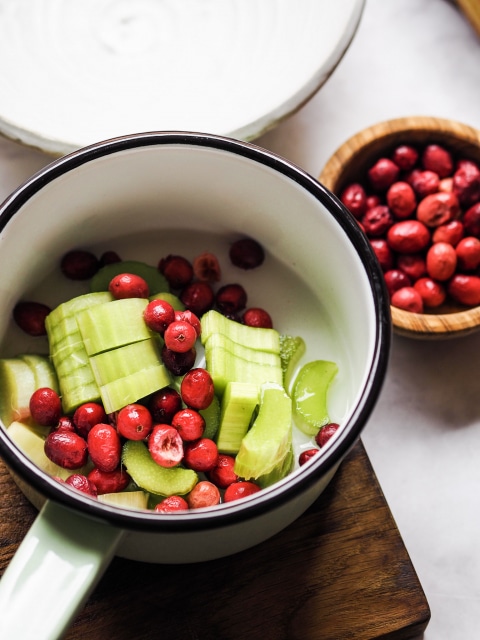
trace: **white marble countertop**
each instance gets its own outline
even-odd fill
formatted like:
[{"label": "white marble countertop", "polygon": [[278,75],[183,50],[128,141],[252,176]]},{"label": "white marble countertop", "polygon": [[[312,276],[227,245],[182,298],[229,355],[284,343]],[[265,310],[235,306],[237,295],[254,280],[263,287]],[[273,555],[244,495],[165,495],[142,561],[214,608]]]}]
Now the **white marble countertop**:
[{"label": "white marble countertop", "polygon": [[[423,640],[467,640],[478,637],[480,616],[480,333],[453,341],[423,342],[394,337],[390,365],[383,393],[362,438],[425,591],[433,615]],[[259,144],[280,154],[317,177],[327,160],[340,144],[357,131],[376,122],[409,115],[431,115],[455,119],[480,128],[480,38],[454,5],[445,0],[367,0],[361,24],[352,45],[327,83],[305,107],[259,140]],[[51,161],[48,156],[0,138],[0,199],[4,198],[35,171]]]}]

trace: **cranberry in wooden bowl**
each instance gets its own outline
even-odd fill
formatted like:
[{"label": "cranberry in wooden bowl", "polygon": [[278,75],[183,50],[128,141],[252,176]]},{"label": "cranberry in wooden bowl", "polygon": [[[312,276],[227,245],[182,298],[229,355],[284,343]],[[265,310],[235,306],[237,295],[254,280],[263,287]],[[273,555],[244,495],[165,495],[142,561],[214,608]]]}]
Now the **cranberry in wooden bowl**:
[{"label": "cranberry in wooden bowl", "polygon": [[340,199],[367,236],[380,262],[390,296],[393,328],[397,334],[415,338],[445,338],[461,336],[476,331],[480,326],[480,132],[469,125],[445,119],[423,116],[412,116],[378,123],[359,132],[343,143],[325,164],[319,180]]}]

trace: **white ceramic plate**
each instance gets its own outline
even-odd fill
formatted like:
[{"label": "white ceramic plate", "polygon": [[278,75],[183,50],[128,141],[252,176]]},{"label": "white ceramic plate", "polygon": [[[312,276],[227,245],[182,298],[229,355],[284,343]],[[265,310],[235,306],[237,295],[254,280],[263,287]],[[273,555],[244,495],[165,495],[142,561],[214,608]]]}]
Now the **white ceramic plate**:
[{"label": "white ceramic plate", "polygon": [[360,20],[365,0],[185,0],[35,0],[0,0],[0,134],[55,155],[60,155],[94,142],[124,134],[158,130],[186,130],[222,134],[246,140],[255,138],[304,104],[325,82],[349,46]]}]

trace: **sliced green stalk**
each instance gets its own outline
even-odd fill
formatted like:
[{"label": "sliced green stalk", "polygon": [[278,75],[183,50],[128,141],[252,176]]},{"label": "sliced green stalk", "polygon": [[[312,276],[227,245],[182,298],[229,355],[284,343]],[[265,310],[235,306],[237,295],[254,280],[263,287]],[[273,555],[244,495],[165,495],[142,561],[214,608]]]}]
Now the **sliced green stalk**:
[{"label": "sliced green stalk", "polygon": [[122,508],[128,509],[143,510],[148,508],[148,495],[143,491],[125,491],[115,493],[101,494],[97,496],[98,501],[103,503]]},{"label": "sliced green stalk", "polygon": [[57,376],[54,368],[48,356],[36,354],[23,354],[19,356],[31,369],[34,375],[35,387],[37,389],[45,387],[51,388],[58,393],[59,389]]},{"label": "sliced green stalk", "polygon": [[292,394],[294,419],[296,425],[304,434],[315,436],[323,425],[330,422],[327,403],[327,397],[329,388],[338,371],[338,367],[336,363],[324,360],[315,360],[304,365],[300,370],[295,381]]},{"label": "sliced green stalk", "polygon": [[217,439],[217,445],[220,452],[228,454],[237,454],[241,446],[242,440],[247,432],[251,422],[252,416],[259,401],[259,386],[251,383],[233,382],[229,382],[226,386],[225,392],[222,397],[220,423]]},{"label": "sliced green stalk", "polygon": [[211,439],[215,439],[217,433],[219,428],[220,420],[220,414],[221,410],[219,398],[215,395],[212,401],[209,406],[205,409],[199,411],[205,421],[205,427],[203,437]]},{"label": "sliced green stalk", "polygon": [[112,381],[99,387],[102,402],[107,413],[112,413],[119,410],[126,405],[136,402],[140,399],[166,386],[169,386],[171,380],[169,372],[163,364],[159,364],[154,366],[138,371],[129,375]]},{"label": "sliced green stalk", "polygon": [[31,396],[36,389],[34,373],[29,365],[23,360],[19,358],[8,358],[0,360],[0,418],[5,426],[9,426],[14,421],[20,421],[30,418],[30,410],[29,405]]},{"label": "sliced green stalk", "polygon": [[126,377],[141,370],[160,365],[163,365],[157,340],[153,338],[150,338],[92,356],[90,362],[96,382],[100,386],[110,383],[117,379]]},{"label": "sliced green stalk", "polygon": [[305,343],[302,337],[298,336],[280,335],[280,355],[285,389],[289,392],[300,360],[305,353],[306,349]]},{"label": "sliced green stalk", "polygon": [[279,366],[281,362],[279,354],[252,348],[233,341],[226,334],[214,333],[205,341],[205,358],[210,359],[214,356],[216,351],[220,354],[220,349],[228,352],[234,356],[256,363],[272,366]]},{"label": "sliced green stalk", "polygon": [[279,333],[274,329],[251,327],[243,325],[224,316],[215,310],[210,310],[202,316],[201,322],[202,328],[201,340],[204,345],[213,333],[219,333],[226,336],[232,341],[256,350],[272,352],[276,354],[280,353]]}]

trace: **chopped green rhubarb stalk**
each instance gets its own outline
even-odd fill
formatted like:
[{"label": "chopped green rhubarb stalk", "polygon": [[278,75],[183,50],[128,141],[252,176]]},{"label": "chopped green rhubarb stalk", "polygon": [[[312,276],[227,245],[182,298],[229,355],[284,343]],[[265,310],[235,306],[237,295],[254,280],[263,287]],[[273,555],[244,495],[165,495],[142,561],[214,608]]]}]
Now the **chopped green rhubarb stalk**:
[{"label": "chopped green rhubarb stalk", "polygon": [[205,355],[207,359],[214,357],[214,351],[221,350],[228,351],[231,355],[253,362],[277,367],[281,364],[280,355],[275,353],[252,348],[233,341],[226,335],[215,333],[208,338],[205,344]]},{"label": "chopped green rhubarb stalk", "polygon": [[7,358],[0,360],[0,418],[5,426],[9,426],[12,422],[24,420],[30,418],[30,410],[29,405],[31,396],[36,389],[35,376],[30,366],[23,360],[19,358]]},{"label": "chopped green rhubarb stalk", "polygon": [[155,338],[150,338],[92,356],[90,362],[93,372],[95,380],[99,386],[104,385],[120,378],[124,378],[141,370],[160,365],[163,366],[158,342]]},{"label": "chopped green rhubarb stalk", "polygon": [[305,343],[302,337],[298,336],[280,335],[280,355],[285,389],[289,392],[298,365],[300,360],[305,353],[306,349]]},{"label": "chopped green rhubarb stalk", "polygon": [[111,280],[116,276],[125,273],[133,274],[142,277],[147,283],[149,288],[150,294],[154,294],[165,291],[169,289],[168,283],[164,276],[159,272],[157,268],[139,261],[127,260],[106,265],[100,269],[93,277],[90,282],[90,288],[92,292],[96,292],[107,291]]},{"label": "chopped green rhubarb stalk", "polygon": [[74,327],[72,323],[68,322],[66,326],[61,325],[65,320],[69,321],[74,318],[77,313],[93,306],[114,300],[112,294],[107,291],[95,293],[89,293],[78,296],[62,303],[52,310],[46,319],[46,323],[47,331],[50,339],[54,338],[57,329],[61,337],[68,335],[69,331],[65,330],[67,326]]},{"label": "chopped green rhubarb stalk", "polygon": [[247,480],[256,479],[271,473],[278,465],[283,463],[292,446],[292,403],[290,398],[286,393],[282,385],[266,384],[261,387],[258,416],[252,426],[243,439],[235,463],[234,470],[237,475]]},{"label": "chopped green rhubarb stalk", "polygon": [[224,392],[226,387],[229,382],[249,382],[259,387],[266,382],[271,382],[282,385],[283,379],[279,355],[277,365],[263,364],[244,359],[237,356],[222,348],[217,348],[205,354],[206,362],[206,367],[210,374],[213,380],[216,394],[221,396]]},{"label": "chopped green rhubarb stalk", "polygon": [[171,380],[169,372],[163,364],[159,363],[148,368],[139,370],[124,377],[114,380],[99,387],[101,400],[107,413],[112,413],[119,410],[127,405],[135,402],[166,386],[170,385]]},{"label": "chopped green rhubarb stalk", "polygon": [[58,393],[59,389],[57,376],[54,368],[48,356],[36,354],[23,354],[18,357],[25,362],[31,369],[34,375],[35,388],[37,389],[45,387],[49,387]]},{"label": "chopped green rhubarb stalk", "polygon": [[263,488],[270,486],[281,480],[285,477],[292,471],[294,464],[294,457],[293,446],[286,453],[283,459],[268,473],[256,479],[256,482]]},{"label": "chopped green rhubarb stalk", "polygon": [[201,340],[204,345],[213,333],[219,333],[227,337],[234,342],[238,343],[250,348],[279,354],[280,352],[279,333],[274,329],[260,328],[243,325],[238,322],[231,320],[215,310],[210,310],[202,316],[201,322],[202,328]]},{"label": "chopped green rhubarb stalk", "polygon": [[307,435],[315,436],[323,425],[330,422],[327,403],[328,390],[338,371],[337,363],[323,360],[315,360],[304,365],[300,370],[295,381],[292,394],[294,419],[296,426]]},{"label": "chopped green rhubarb stalk", "polygon": [[148,494],[140,490],[138,491],[128,491],[104,494],[101,494],[97,496],[98,501],[109,505],[125,509],[144,510],[148,508]]},{"label": "chopped green rhubarb stalk", "polygon": [[211,439],[215,439],[219,428],[220,420],[220,411],[221,413],[220,401],[218,397],[215,395],[210,405],[205,409],[199,411],[205,421],[205,429],[203,435],[203,437]]},{"label": "chopped green rhubarb stalk", "polygon": [[163,300],[167,302],[172,306],[175,311],[185,311],[185,306],[180,299],[176,295],[169,292],[161,292],[154,295],[150,296],[149,301],[158,300]]},{"label": "chopped green rhubarb stalk", "polygon": [[122,461],[129,475],[139,487],[150,493],[163,496],[178,495],[184,495],[190,492],[198,482],[198,477],[195,471],[181,467],[165,468],[157,464],[152,458],[145,443],[141,441],[135,441],[129,440],[124,444],[122,452]]},{"label": "chopped green rhubarb stalk", "polygon": [[93,355],[152,337],[152,333],[148,328],[143,319],[143,313],[148,303],[148,299],[138,298],[128,298],[97,305],[78,314],[77,320],[87,353]]},{"label": "chopped green rhubarb stalk", "polygon": [[259,400],[259,386],[250,383],[234,382],[229,382],[226,386],[225,392],[222,397],[220,423],[217,441],[217,445],[220,452],[228,454],[237,454],[240,448],[242,441],[248,430],[254,412]]}]

